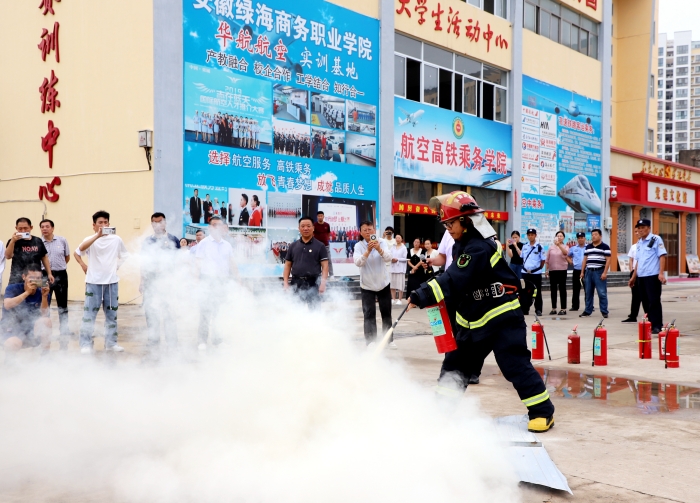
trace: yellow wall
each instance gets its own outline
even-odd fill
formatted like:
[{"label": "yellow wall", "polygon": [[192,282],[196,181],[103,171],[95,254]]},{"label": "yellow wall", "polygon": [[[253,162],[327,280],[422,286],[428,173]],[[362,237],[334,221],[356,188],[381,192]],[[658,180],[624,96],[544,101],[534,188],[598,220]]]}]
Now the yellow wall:
[{"label": "yellow wall", "polygon": [[597,100],[601,100],[601,90],[602,66],[601,62],[534,33],[523,29],[523,74],[565,89],[572,90],[581,95]]},{"label": "yellow wall", "polygon": [[379,17],[379,0],[325,0],[328,2],[373,18],[378,19]]},{"label": "yellow wall", "polygon": [[[435,18],[431,17],[431,12],[437,9],[438,1],[430,0],[425,4],[428,8],[424,16],[425,21],[422,25],[418,23],[419,16],[414,10],[416,3],[412,2],[406,5],[412,15],[410,19],[406,13],[395,14],[395,30],[463,55],[483,61],[508,70],[512,69],[512,26],[510,22],[504,19],[493,15],[459,0],[441,0],[439,4],[444,13],[441,17],[441,31],[435,31]],[[455,12],[459,13],[458,17],[463,20],[460,24],[460,35],[456,37],[453,31],[448,33],[448,26],[447,18],[450,8]],[[470,18],[473,25],[479,24],[480,32],[478,41],[466,38],[464,26]],[[489,26],[493,34],[489,46],[483,38],[483,33]],[[507,47],[496,47],[496,39],[499,34],[507,40]],[[395,11],[400,9],[402,5],[398,0],[393,0],[395,5]]]},{"label": "yellow wall", "polygon": [[650,47],[652,40],[651,28],[652,24],[652,16],[656,16],[653,6],[653,0],[615,0],[613,18],[613,59],[612,82],[612,145],[640,153],[646,153],[646,140],[647,128],[653,129],[655,139],[656,119],[656,84],[654,96],[650,97],[649,88],[650,76],[653,75],[656,82],[656,44],[652,53]]},{"label": "yellow wall", "polygon": [[[595,0],[596,9],[592,8],[586,0],[559,0],[559,2],[574,10],[583,14],[590,18],[602,23],[603,6],[605,1],[610,1],[608,0]],[[615,0],[615,5],[617,5],[617,0]]]},{"label": "yellow wall", "polygon": [[[37,2],[3,2],[3,12],[0,18],[0,57],[2,76],[0,80],[0,109],[4,118],[0,123],[0,201],[19,199],[38,200],[38,187],[59,175],[63,182],[57,189],[61,199],[55,203],[47,202],[47,216],[56,222],[56,233],[67,238],[73,250],[92,232],[91,215],[101,208],[113,214],[111,221],[130,249],[134,249],[137,236],[147,229],[153,203],[153,175],[149,172],[144,152],[137,144],[137,130],[153,128],[153,9],[151,0],[121,0],[117,2],[86,0],[53,2],[55,14],[43,16]],[[17,216],[27,216],[33,220],[35,235],[40,235],[38,224],[43,212],[42,203],[0,203],[0,237],[5,241],[11,236]],[[56,87],[61,105],[54,113],[41,114],[38,88],[45,77],[49,77],[53,68],[59,81]],[[37,47],[43,27],[52,29],[55,21],[59,22],[60,64],[51,53],[44,62]],[[41,150],[40,137],[46,134],[49,118],[61,130],[54,153],[53,169],[48,168],[47,154]],[[83,300],[84,275],[74,261],[69,264],[70,299]],[[136,282],[126,280],[121,285],[121,300],[127,300],[138,295]],[[103,174],[107,172],[141,170],[135,173]],[[9,271],[9,262],[3,278],[6,285]]]}]

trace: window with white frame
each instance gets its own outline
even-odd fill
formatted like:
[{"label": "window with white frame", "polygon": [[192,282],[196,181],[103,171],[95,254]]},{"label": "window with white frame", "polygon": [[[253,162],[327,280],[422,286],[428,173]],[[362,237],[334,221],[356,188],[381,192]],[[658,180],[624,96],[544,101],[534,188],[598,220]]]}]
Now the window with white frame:
[{"label": "window with white frame", "polygon": [[681,45],[676,47],[676,53],[679,54],[688,54],[689,50],[689,46],[685,45]]},{"label": "window with white frame", "polygon": [[598,41],[600,24],[552,0],[523,0],[524,11],[523,26],[527,29],[593,58],[598,60]]},{"label": "window with white frame", "polygon": [[502,18],[508,19],[509,15],[509,0],[462,0],[469,4]]},{"label": "window with white frame", "polygon": [[653,153],[654,151],[654,133],[653,129],[648,129],[647,134],[647,151]]},{"label": "window with white frame", "polygon": [[507,114],[508,72],[487,64],[459,55],[438,47],[395,33],[395,77],[394,81],[395,95],[447,109],[474,115],[489,120],[508,122]]},{"label": "window with white frame", "polygon": [[675,95],[677,96],[675,97],[687,97],[688,95],[688,89],[686,88],[682,88],[684,89],[676,89]]}]

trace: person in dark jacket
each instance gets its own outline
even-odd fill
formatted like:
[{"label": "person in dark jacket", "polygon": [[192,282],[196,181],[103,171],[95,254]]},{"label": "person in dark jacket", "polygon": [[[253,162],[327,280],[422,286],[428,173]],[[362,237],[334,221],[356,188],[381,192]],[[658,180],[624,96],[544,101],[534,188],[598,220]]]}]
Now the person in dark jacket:
[{"label": "person in dark jacket", "polygon": [[410,295],[410,307],[424,308],[445,301],[456,307],[455,334],[457,349],[445,355],[438,382],[438,393],[457,398],[461,396],[469,384],[469,377],[474,374],[474,366],[483,364],[483,360],[493,351],[498,365],[505,378],[512,383],[529,412],[528,430],[538,432],[548,431],[554,425],[554,407],[542,379],[532,365],[526,342],[527,328],[518,297],[520,282],[503,257],[501,246],[493,237],[497,234],[483,216],[483,211],[468,193],[459,191],[433,198],[431,205],[439,210],[439,218],[455,241],[452,251],[453,262],[443,274],[423,284]]},{"label": "person in dark jacket", "polygon": [[198,189],[194,189],[194,195],[190,199],[190,216],[193,224],[199,224],[202,216],[202,200],[198,196]]}]

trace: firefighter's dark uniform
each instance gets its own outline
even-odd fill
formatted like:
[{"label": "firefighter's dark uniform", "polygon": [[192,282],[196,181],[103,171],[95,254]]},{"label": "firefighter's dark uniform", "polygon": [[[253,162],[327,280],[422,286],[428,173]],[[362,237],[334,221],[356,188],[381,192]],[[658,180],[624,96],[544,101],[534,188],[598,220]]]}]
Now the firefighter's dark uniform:
[{"label": "firefighter's dark uniform", "polygon": [[461,396],[468,384],[469,377],[474,373],[474,365],[482,365],[485,358],[493,351],[498,365],[506,379],[511,382],[528,410],[530,419],[553,417],[554,408],[542,379],[530,362],[530,352],[526,345],[527,328],[517,293],[519,281],[504,259],[498,246],[492,239],[485,239],[472,227],[453,247],[453,263],[443,274],[425,283],[411,294],[411,302],[423,309],[448,297],[456,308],[456,324],[454,328],[458,349],[445,355],[438,383],[438,392],[450,396]]}]

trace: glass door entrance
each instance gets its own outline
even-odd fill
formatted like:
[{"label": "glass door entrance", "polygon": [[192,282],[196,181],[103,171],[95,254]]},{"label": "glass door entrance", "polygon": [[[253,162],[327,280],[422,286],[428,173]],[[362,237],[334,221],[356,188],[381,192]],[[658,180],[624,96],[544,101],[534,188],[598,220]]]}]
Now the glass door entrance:
[{"label": "glass door entrance", "polygon": [[659,233],[664,243],[667,252],[666,269],[668,276],[679,276],[679,218],[678,213],[664,211],[660,213],[659,222]]}]

